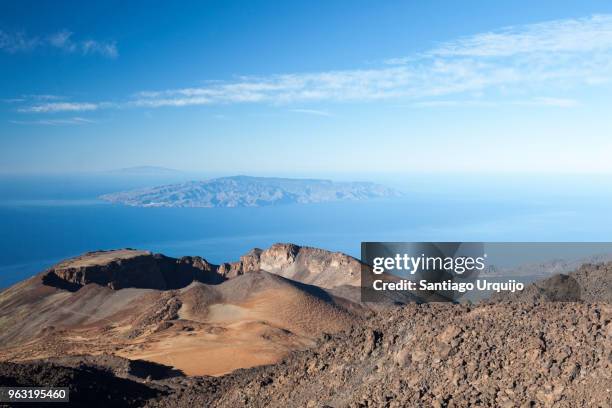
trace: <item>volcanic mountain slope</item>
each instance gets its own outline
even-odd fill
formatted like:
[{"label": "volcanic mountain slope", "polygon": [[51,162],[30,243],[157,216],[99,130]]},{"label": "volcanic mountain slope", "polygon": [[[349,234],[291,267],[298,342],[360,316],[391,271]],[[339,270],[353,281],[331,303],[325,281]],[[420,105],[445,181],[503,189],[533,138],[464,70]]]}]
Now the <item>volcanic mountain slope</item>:
[{"label": "volcanic mountain slope", "polygon": [[[117,383],[124,396],[112,393],[107,397],[129,406],[168,407],[352,407],[467,407],[612,407],[612,323],[612,310],[609,304],[590,304],[551,302],[536,305],[506,303],[472,306],[452,304],[415,304],[388,309],[343,332],[320,336],[316,346],[290,355],[277,364],[240,370],[220,377],[176,377],[144,381],[118,373],[118,377],[131,381]],[[103,374],[93,390],[87,382],[99,365],[33,362],[22,365],[0,362],[0,380],[17,384],[72,385],[77,396],[104,394],[109,383],[117,381]]]},{"label": "volcanic mountain slope", "polygon": [[[612,281],[609,265],[586,265],[572,278],[579,282],[582,294],[590,296],[578,302],[553,302],[530,298],[520,302],[485,303],[473,306],[447,303],[417,304],[383,308],[342,331],[309,336],[311,347],[287,355],[278,363],[234,371],[219,377],[182,377],[170,367],[156,366],[151,378],[143,379],[142,369],[134,373],[133,362],[102,355],[17,364],[0,363],[0,381],[22,385],[44,384],[49,385],[73,384],[75,396],[87,395],[92,372],[101,373],[100,386],[90,391],[96,395],[108,393],[111,400],[125,406],[176,407],[206,406],[211,407],[404,407],[411,406],[454,407],[474,406],[495,407],[612,407],[612,305],[600,297],[600,288],[609,288]],[[174,315],[172,320],[162,320],[160,327],[144,337],[149,341],[168,324],[182,329],[173,333],[173,338],[180,338],[182,331],[214,334],[236,323],[258,323],[261,315],[269,316],[269,309],[279,307],[277,291],[289,284],[283,303],[297,296],[302,299],[295,308],[285,313],[276,313],[268,323],[271,328],[292,321],[294,333],[320,328],[316,318],[338,320],[343,327],[343,317],[353,318],[350,312],[358,305],[331,296],[329,291],[254,270],[218,285],[209,285],[196,282],[180,290],[168,291],[148,290],[147,294],[168,292],[169,307],[154,306],[152,311]],[[249,302],[239,302],[241,290],[256,293]],[[284,334],[284,329],[261,336],[276,339]],[[106,391],[109,385],[117,384],[123,394]],[[198,358],[197,350],[191,349],[188,355]],[[133,324],[130,329],[153,326]],[[87,285],[73,295],[95,286]],[[272,288],[274,296],[264,295]],[[133,358],[144,350],[135,350]],[[335,309],[329,317],[329,306]]]},{"label": "volcanic mountain slope", "polygon": [[319,346],[290,356],[280,364],[238,371],[224,377],[195,379],[192,386],[157,400],[148,400],[148,406],[275,407],[399,407],[417,406],[450,407],[480,406],[493,407],[612,407],[612,324],[612,310],[609,305],[590,305],[574,303],[549,303],[538,305],[497,304],[474,307],[446,303],[442,304],[410,305],[388,310],[347,331],[321,340]]},{"label": "volcanic mountain slope", "polygon": [[[327,290],[259,270],[252,270],[229,279],[218,271],[218,267],[200,258],[187,258],[176,259],[141,251],[120,250],[91,253],[62,262],[49,270],[0,293],[0,360],[22,361],[39,358],[50,358],[66,355],[89,354],[93,355],[108,354],[162,363],[192,375],[199,374],[219,375],[240,368],[275,362],[294,350],[309,347],[317,336],[325,332],[336,332],[347,328],[362,316],[361,306],[336,296]],[[305,269],[309,276],[328,272],[324,269],[311,272]],[[339,255],[327,253],[330,258]]]}]

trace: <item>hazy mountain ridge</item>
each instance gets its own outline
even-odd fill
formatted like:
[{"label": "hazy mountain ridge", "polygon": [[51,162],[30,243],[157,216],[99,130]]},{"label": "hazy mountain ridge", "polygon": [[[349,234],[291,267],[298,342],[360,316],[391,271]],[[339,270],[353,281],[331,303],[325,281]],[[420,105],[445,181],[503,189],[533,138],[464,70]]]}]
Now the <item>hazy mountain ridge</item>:
[{"label": "hazy mountain ridge", "polygon": [[367,182],[334,182],[329,180],[311,179],[300,179],[236,176],[194,181],[115,193],[105,194],[99,198],[107,201],[131,206],[144,207],[250,207],[297,203],[303,204],[336,201],[354,201],[390,197],[397,197],[402,195],[397,191],[378,184]]}]

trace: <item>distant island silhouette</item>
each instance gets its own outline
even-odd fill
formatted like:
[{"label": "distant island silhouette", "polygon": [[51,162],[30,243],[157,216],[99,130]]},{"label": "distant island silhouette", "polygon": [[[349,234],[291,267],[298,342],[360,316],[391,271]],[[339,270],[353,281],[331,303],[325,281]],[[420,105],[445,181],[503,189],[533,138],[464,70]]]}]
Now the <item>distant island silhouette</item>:
[{"label": "distant island silhouette", "polygon": [[400,192],[378,184],[367,182],[336,182],[328,180],[238,176],[234,176],[188,182],[107,194],[99,197],[106,201],[132,206],[142,207],[251,207],[298,203],[304,204],[337,201],[352,201],[401,196]]}]

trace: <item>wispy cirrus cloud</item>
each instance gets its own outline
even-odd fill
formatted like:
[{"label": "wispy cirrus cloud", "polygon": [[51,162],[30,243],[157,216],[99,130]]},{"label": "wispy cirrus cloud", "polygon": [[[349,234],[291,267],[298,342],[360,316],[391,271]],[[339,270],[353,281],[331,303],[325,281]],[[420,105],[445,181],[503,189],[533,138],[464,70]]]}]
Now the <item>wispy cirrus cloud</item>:
[{"label": "wispy cirrus cloud", "polygon": [[10,53],[14,53],[28,51],[34,48],[39,45],[39,38],[35,37],[29,37],[23,32],[15,32],[11,33],[1,30],[0,31],[0,50]]},{"label": "wispy cirrus cloud", "polygon": [[97,122],[93,120],[80,117],[74,117],[70,118],[50,119],[38,120],[26,121],[14,120],[8,121],[11,123],[21,125],[39,125],[48,126],[71,125],[79,125],[97,123]]},{"label": "wispy cirrus cloud", "polygon": [[119,55],[117,47],[115,42],[102,42],[90,39],[82,40],[73,40],[73,33],[67,30],[63,30],[48,37],[48,41],[50,45],[61,50],[69,53],[73,53],[77,52],[83,55],[97,54],[109,58],[115,58]]},{"label": "wispy cirrus cloud", "polygon": [[493,57],[507,57],[524,54],[544,53],[542,54],[575,53],[609,51],[612,44],[612,15],[595,15],[587,18],[559,20],[519,26],[506,27],[497,31],[489,32],[466,37],[444,43],[425,54],[432,56]]},{"label": "wispy cirrus cloud", "polygon": [[18,97],[2,99],[1,101],[5,103],[16,104],[28,102],[33,103],[39,103],[48,101],[52,101],[65,99],[64,96],[48,94],[23,94]]},{"label": "wispy cirrus cloud", "polygon": [[[81,104],[84,109],[142,107],[148,108],[243,104],[299,105],[323,102],[368,102],[390,100],[419,104],[423,107],[445,104],[444,100],[464,100],[473,95],[484,95],[510,103],[520,94],[521,99],[540,106],[575,106],[576,104],[554,94],[562,95],[568,90],[612,82],[612,15],[597,15],[585,18],[559,20],[527,25],[508,27],[495,31],[477,34],[438,44],[423,52],[382,61],[378,68],[337,70],[301,73],[286,73],[264,76],[242,76],[228,81],[211,81],[202,86],[140,92],[115,104],[101,105],[97,103]],[[74,104],[49,103],[31,107],[24,112],[76,111]],[[70,39],[58,38],[57,43],[64,44]],[[552,95],[538,101],[536,95]]]},{"label": "wispy cirrus cloud", "polygon": [[469,77],[464,74],[471,62],[461,63],[451,67],[446,63],[440,63],[423,68],[394,67],[381,69],[332,71],[315,73],[274,75],[269,77],[245,77],[233,82],[222,83],[204,87],[178,89],[155,92],[146,92],[138,94],[132,102],[133,106],[155,107],[245,103],[261,103],[284,104],[325,101],[332,102],[370,101],[404,97],[418,98],[479,89],[495,82],[506,82],[511,79],[511,73],[503,72],[493,75],[473,75]]},{"label": "wispy cirrus cloud", "polygon": [[440,44],[427,51],[414,55],[389,59],[378,68],[275,75],[264,77],[241,77],[233,81],[212,83],[206,86],[139,93],[132,103],[137,106],[157,107],[239,103],[252,102],[279,104],[324,101],[371,101],[402,98],[415,100],[467,93],[496,92],[510,87],[529,90],[538,89],[551,90],[612,81],[612,15],[597,15],[586,18],[562,20],[504,28],[494,32],[483,33]]},{"label": "wispy cirrus cloud", "polygon": [[43,113],[66,112],[92,111],[97,110],[101,107],[107,107],[106,103],[73,102],[72,102],[53,102],[40,104],[19,108],[18,111],[22,113]]},{"label": "wispy cirrus cloud", "polygon": [[27,52],[42,48],[57,49],[67,53],[74,53],[84,55],[98,55],[109,58],[116,58],[119,54],[116,42],[112,41],[100,41],[92,39],[75,39],[74,34],[66,29],[51,34],[42,36],[29,36],[24,32],[7,32],[0,29],[0,50],[13,54],[23,52]]},{"label": "wispy cirrus cloud", "polygon": [[52,101],[65,99],[65,97],[60,95],[48,94],[24,94],[21,98],[37,101]]}]

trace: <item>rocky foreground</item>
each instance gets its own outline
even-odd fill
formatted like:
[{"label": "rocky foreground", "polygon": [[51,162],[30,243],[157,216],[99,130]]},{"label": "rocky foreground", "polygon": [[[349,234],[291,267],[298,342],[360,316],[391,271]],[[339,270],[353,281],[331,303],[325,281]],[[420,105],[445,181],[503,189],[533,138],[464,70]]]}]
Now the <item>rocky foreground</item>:
[{"label": "rocky foreground", "polygon": [[572,407],[612,407],[612,331],[610,307],[564,303],[551,303],[537,306],[513,305],[492,305],[473,308],[466,306],[443,304],[411,305],[379,314],[363,325],[338,335],[322,339],[318,348],[297,354],[277,365],[243,371],[219,378],[194,380],[197,385],[180,390],[155,401],[149,401],[148,406],[190,406],[197,405],[223,407],[249,406],[256,407],[399,407],[414,406],[453,407],[476,406],[507,407],[557,406]]},{"label": "rocky foreground", "polygon": [[478,305],[442,303],[367,306],[349,298],[359,280],[359,261],[345,255],[280,243],[266,250],[253,250],[236,262],[216,266],[196,257],[175,259],[135,250],[90,253],[59,264],[40,275],[0,293],[0,361],[0,384],[28,386],[69,386],[74,406],[168,407],[356,407],[608,407],[612,405],[612,264],[588,264],[569,274],[555,276],[529,286],[522,294],[495,297]]},{"label": "rocky foreground", "polygon": [[[62,364],[61,377],[50,363],[32,363],[24,365],[0,364],[0,379],[23,384],[40,383],[71,386],[75,396],[98,398],[118,406],[187,407],[196,406],[219,407],[394,407],[418,406],[449,407],[479,406],[500,407],[608,407],[612,405],[612,311],[609,306],[572,303],[545,303],[540,305],[504,304],[476,306],[441,304],[410,305],[381,312],[364,323],[336,335],[325,335],[319,339],[317,347],[293,354],[278,364],[237,371],[221,377],[194,377],[172,376],[158,380],[127,375],[124,369],[115,380],[111,369],[100,369],[90,364]],[[93,372],[104,373],[94,386],[86,385]]]}]

